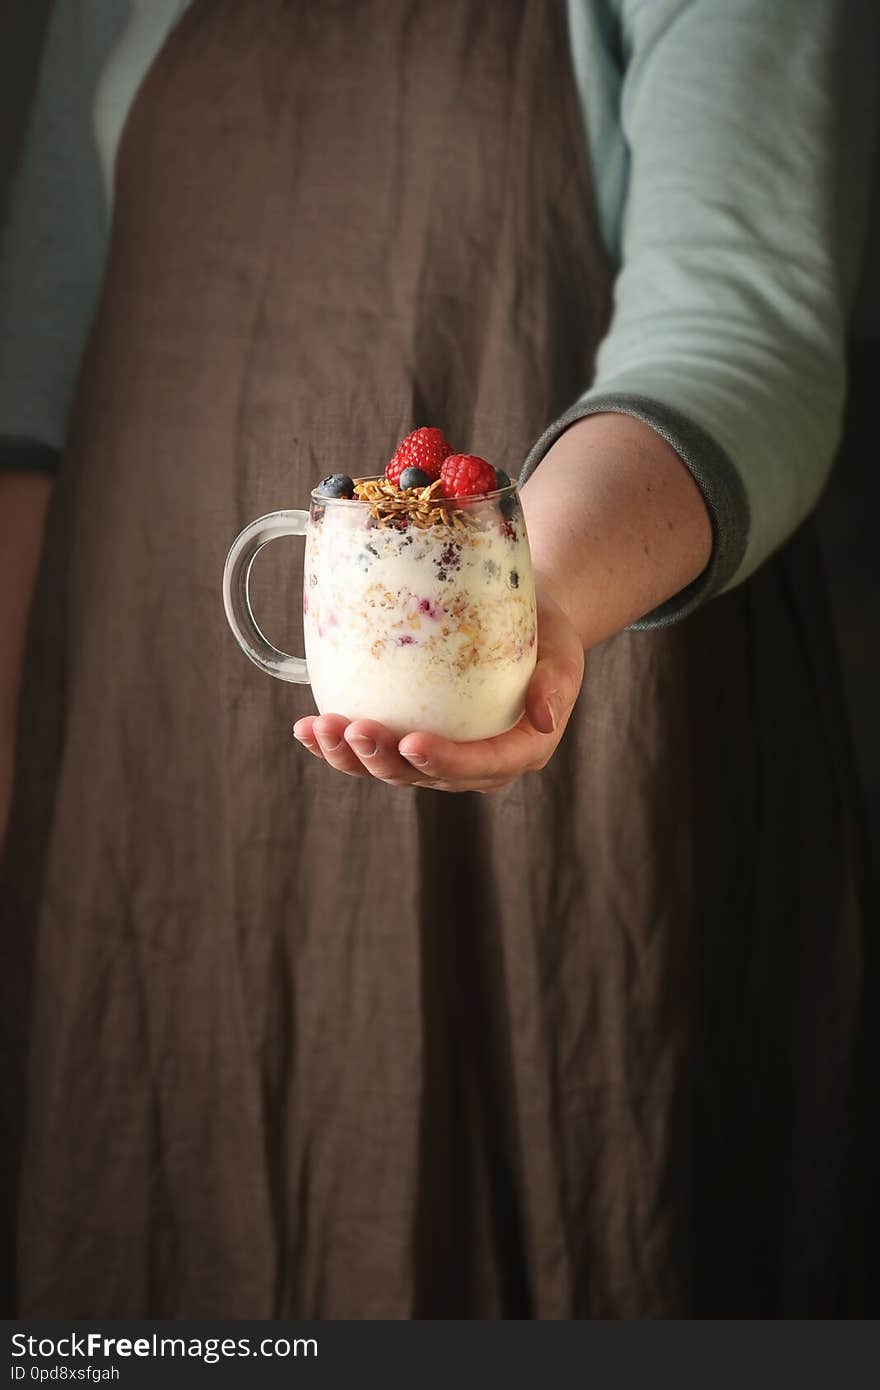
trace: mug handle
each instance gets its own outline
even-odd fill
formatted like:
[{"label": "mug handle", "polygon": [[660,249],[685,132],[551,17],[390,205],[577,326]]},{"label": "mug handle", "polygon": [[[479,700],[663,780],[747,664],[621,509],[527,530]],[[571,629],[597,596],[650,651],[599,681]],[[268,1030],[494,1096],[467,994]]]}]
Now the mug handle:
[{"label": "mug handle", "polygon": [[306,660],[281,651],[268,642],[257,624],[250,604],[249,581],[252,565],[261,548],[270,541],[285,536],[306,536],[309,512],[298,510],[272,512],[254,521],[244,528],[232,544],[225,563],[223,579],[223,600],[227,619],[237,641],[250,660],[268,674],[287,682],[309,684]]}]

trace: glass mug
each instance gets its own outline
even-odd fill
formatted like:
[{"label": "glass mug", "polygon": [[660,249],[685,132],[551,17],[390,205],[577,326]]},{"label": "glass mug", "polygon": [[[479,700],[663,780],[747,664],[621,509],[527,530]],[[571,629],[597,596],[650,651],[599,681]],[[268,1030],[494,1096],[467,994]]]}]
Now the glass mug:
[{"label": "glass mug", "polygon": [[[367,500],[324,498],[312,492],[310,511],[277,511],[254,521],[239,534],[228,553],[223,578],[224,609],[234,636],[251,661],[277,679],[310,684],[318,711],[380,722],[399,736],[421,730],[463,742],[494,736],[514,726],[522,715],[526,689],[535,665],[537,640],[534,584],[526,528],[515,484],[475,499],[457,499],[441,521],[421,525],[408,518],[379,520]],[[306,660],[278,650],[262,634],[250,606],[249,576],[255,557],[264,545],[280,536],[306,536],[303,603]]]}]

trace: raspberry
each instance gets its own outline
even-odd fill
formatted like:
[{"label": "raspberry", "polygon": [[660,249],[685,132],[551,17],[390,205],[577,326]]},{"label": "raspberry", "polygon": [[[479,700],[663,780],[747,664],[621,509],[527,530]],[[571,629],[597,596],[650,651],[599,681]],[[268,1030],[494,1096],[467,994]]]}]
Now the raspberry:
[{"label": "raspberry", "polygon": [[495,470],[487,461],[477,456],[460,454],[451,454],[443,462],[440,475],[442,480],[444,493],[447,497],[453,498],[478,495],[496,490],[497,482]]},{"label": "raspberry", "polygon": [[398,486],[402,471],[410,467],[418,468],[426,474],[431,482],[440,476],[441,465],[446,457],[452,453],[452,449],[440,429],[432,427],[424,427],[415,430],[401,441],[386,468],[385,477]]}]

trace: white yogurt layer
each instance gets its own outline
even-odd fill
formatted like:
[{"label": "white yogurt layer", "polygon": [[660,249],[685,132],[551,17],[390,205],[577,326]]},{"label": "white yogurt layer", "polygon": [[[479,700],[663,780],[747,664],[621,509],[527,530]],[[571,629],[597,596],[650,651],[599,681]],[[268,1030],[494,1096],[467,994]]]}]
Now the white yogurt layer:
[{"label": "white yogurt layer", "polygon": [[421,530],[411,525],[402,531],[370,523],[368,509],[358,502],[328,504],[321,519],[310,524],[306,548],[304,599],[305,651],[314,698],[320,712],[377,720],[399,735],[415,731],[433,732],[460,741],[493,736],[513,726],[523,713],[525,691],[536,661],[536,626],[533,575],[523,519],[519,509],[507,522],[493,503],[472,510],[473,525],[464,530],[435,526]]}]

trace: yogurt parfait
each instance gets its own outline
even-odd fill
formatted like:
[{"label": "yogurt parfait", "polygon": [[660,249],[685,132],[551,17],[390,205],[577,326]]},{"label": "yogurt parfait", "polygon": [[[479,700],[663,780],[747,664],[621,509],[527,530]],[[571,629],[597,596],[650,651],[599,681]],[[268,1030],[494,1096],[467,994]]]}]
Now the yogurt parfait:
[{"label": "yogurt parfait", "polygon": [[307,533],[303,607],[307,675],[320,712],[379,721],[399,735],[419,730],[465,741],[497,735],[515,725],[523,713],[525,692],[536,662],[536,616],[533,578],[526,530],[517,492],[509,478],[475,456],[454,454],[439,429],[421,429],[404,439],[382,476],[355,480],[339,474],[326,479],[314,490]]}]

